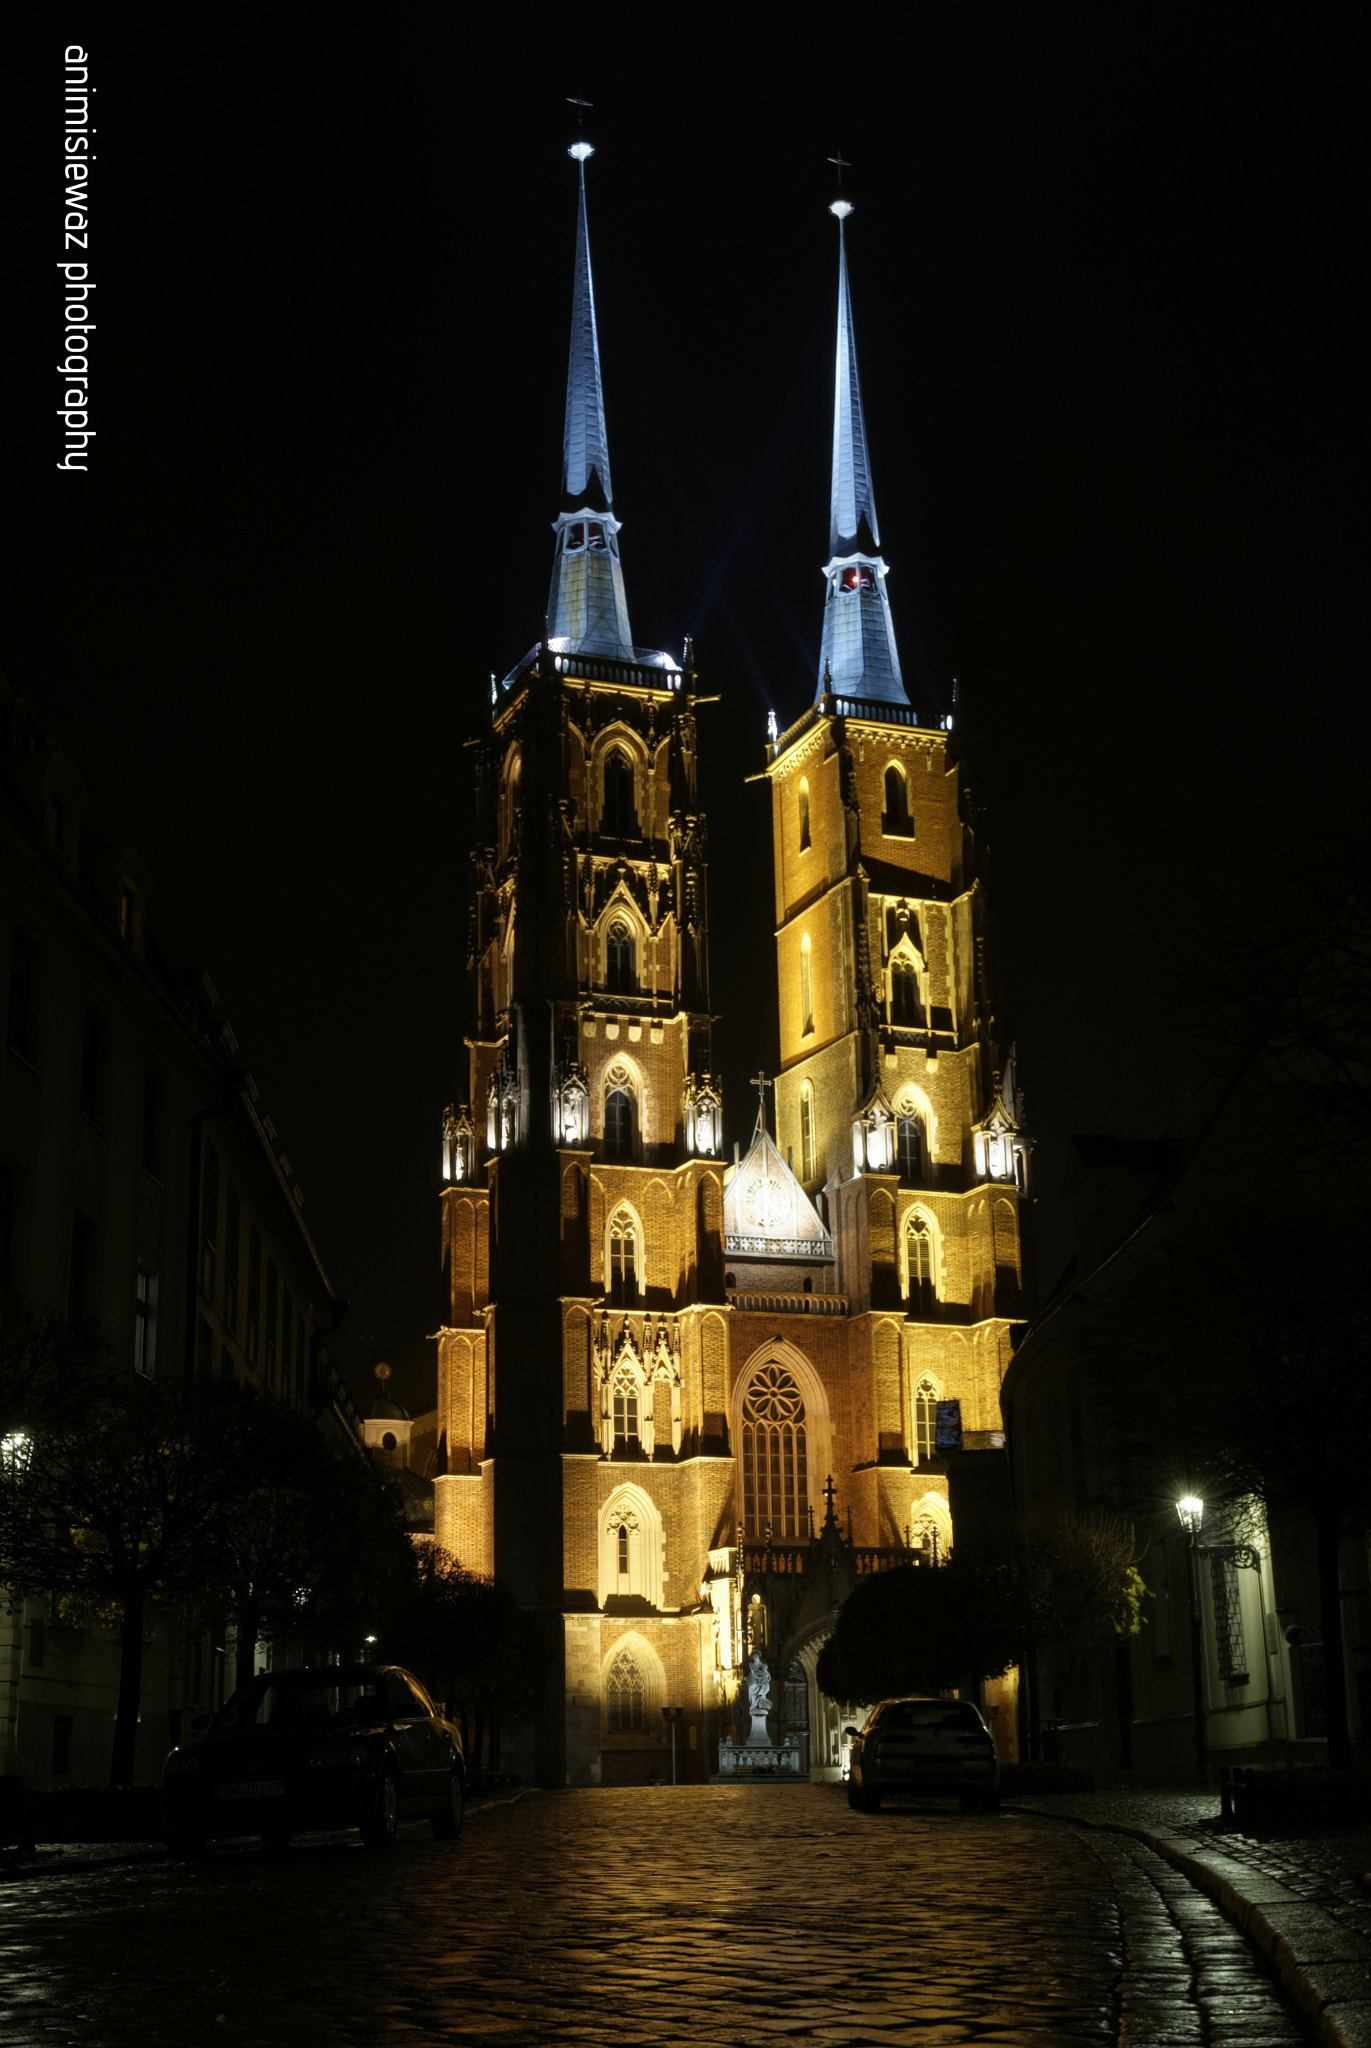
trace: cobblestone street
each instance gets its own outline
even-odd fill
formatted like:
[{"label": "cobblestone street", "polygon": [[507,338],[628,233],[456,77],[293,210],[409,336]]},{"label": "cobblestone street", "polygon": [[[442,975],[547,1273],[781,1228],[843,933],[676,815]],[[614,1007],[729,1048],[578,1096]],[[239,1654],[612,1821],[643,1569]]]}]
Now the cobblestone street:
[{"label": "cobblestone street", "polygon": [[0,1890],[0,2037],[12,2048],[43,2042],[119,2048],[124,2044],[430,2042],[775,2044],[1127,2043],[1132,2048],[1266,2048],[1304,2039],[1278,1993],[1219,1911],[1142,1844],[1021,1814],[963,1815],[953,1808],[894,1804],[871,1818],[851,1813],[838,1787],[718,1787],[523,1795],[474,1810],[456,1846],[411,1827],[391,1856],[373,1859],[347,1838],[309,1838],[275,1859],[253,1848],[219,1850],[202,1864],[155,1863],[62,1878],[33,1877]]}]

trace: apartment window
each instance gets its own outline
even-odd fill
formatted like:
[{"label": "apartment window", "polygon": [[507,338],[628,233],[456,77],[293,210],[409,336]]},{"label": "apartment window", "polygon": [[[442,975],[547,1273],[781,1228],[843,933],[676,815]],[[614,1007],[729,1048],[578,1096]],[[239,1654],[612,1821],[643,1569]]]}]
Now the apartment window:
[{"label": "apartment window", "polygon": [[83,1011],[79,1106],[82,1114],[95,1125],[102,1125],[105,1118],[107,1083],[107,1053],[108,1031],[105,1019],[88,1005]]},{"label": "apartment window", "polygon": [[69,1275],[68,1300],[68,1318],[74,1322],[94,1320],[98,1312],[98,1229],[93,1220],[78,1212],[73,1215]]},{"label": "apartment window", "polygon": [[26,932],[16,929],[12,936],[7,1021],[7,1043],[12,1050],[30,1062],[36,1061],[37,1043],[38,972],[38,948]]},{"label": "apartment window", "polygon": [[226,1280],[224,1318],[231,1334],[238,1335],[239,1294],[241,1247],[241,1198],[235,1186],[229,1183],[226,1208],[225,1263]]},{"label": "apartment window", "polygon": [[259,1357],[260,1337],[262,1259],[262,1238],[256,1227],[250,1225],[247,1294],[247,1327],[246,1348],[249,1361],[256,1366]]},{"label": "apartment window", "polygon": [[144,1075],[141,1124],[141,1163],[144,1171],[160,1181],[163,1177],[165,1087],[160,1077],[148,1069]]},{"label": "apartment window", "polygon": [[279,1274],[274,1260],[267,1258],[265,1361],[268,1384],[272,1390],[276,1391],[278,1343],[277,1334],[279,1303]]},{"label": "apartment window", "polygon": [[211,1146],[205,1150],[202,1204],[202,1290],[207,1299],[214,1302],[217,1278],[217,1255],[220,1168],[217,1154]]},{"label": "apartment window", "polygon": [[154,1375],[155,1360],[157,1277],[147,1266],[140,1262],[136,1275],[134,1338],[134,1369],[150,1379]]}]

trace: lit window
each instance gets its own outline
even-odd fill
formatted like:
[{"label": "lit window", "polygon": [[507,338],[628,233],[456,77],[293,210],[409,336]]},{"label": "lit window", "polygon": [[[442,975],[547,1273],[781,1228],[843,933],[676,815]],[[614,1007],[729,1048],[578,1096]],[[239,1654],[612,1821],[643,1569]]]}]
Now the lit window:
[{"label": "lit window", "polygon": [[854,564],[841,572],[839,578],[839,589],[843,592],[874,592],[876,588],[875,572],[866,564]]},{"label": "lit window", "polygon": [[907,787],[903,773],[899,767],[893,764],[887,768],[884,779],[885,811],[882,821],[882,831],[887,836],[913,836],[913,822],[910,815]]},{"label": "lit window", "polygon": [[811,960],[811,943],[807,934],[802,937],[800,953],[800,985],[801,1035],[806,1036],[814,1032]]},{"label": "lit window", "polygon": [[748,1388],[743,1405],[744,1515],[747,1534],[761,1538],[769,1531],[777,1540],[801,1540],[808,1535],[807,1439],[803,1401],[799,1387],[787,1369],[777,1363],[760,1367]]},{"label": "lit window", "polygon": [[647,1732],[646,1689],[642,1674],[629,1651],[621,1649],[615,1657],[609,1671],[606,1686],[606,1699],[608,1731],[613,1734]]},{"label": "lit window", "polygon": [[633,937],[626,924],[616,921],[610,928],[606,940],[606,986],[610,992],[627,994],[634,993],[636,986],[636,978]]},{"label": "lit window", "polygon": [[934,1274],[932,1238],[927,1220],[916,1213],[910,1218],[906,1228],[906,1250],[909,1300],[912,1306],[925,1308],[931,1307],[934,1295]]},{"label": "lit window", "polygon": [[811,843],[810,832],[810,815],[809,788],[807,779],[802,779],[799,788],[799,847],[801,851],[808,849]]},{"label": "lit window", "polygon": [[604,766],[604,796],[600,831],[609,836],[619,838],[637,837],[634,775],[631,762],[620,748],[614,748],[607,757]]},{"label": "lit window", "polygon": [[620,1212],[612,1219],[609,1235],[609,1292],[615,1305],[631,1305],[636,1301],[638,1288],[636,1225],[630,1215]]},{"label": "lit window", "polygon": [[916,1025],[921,1021],[917,972],[913,962],[906,957],[898,956],[891,962],[890,977],[890,1020],[893,1025],[910,1027]]},{"label": "lit window", "polygon": [[[622,1365],[615,1379],[613,1387],[613,1409],[614,1437],[617,1446],[639,1438],[639,1388],[631,1370]],[[621,1527],[622,1556],[627,1557],[627,1534]]]},{"label": "lit window", "polygon": [[916,1389],[914,1403],[914,1430],[916,1459],[921,1462],[932,1457],[936,1442],[936,1414],[938,1397],[937,1388],[931,1380],[924,1378]]}]

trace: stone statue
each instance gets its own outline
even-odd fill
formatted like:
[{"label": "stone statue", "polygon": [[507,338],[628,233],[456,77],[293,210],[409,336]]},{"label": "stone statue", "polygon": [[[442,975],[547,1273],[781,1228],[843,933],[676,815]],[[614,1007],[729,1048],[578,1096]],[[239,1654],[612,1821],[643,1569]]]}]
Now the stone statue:
[{"label": "stone statue", "polygon": [[759,1653],[754,1653],[749,1667],[748,1682],[749,1710],[754,1719],[758,1716],[765,1716],[771,1707],[771,1700],[768,1668]]}]

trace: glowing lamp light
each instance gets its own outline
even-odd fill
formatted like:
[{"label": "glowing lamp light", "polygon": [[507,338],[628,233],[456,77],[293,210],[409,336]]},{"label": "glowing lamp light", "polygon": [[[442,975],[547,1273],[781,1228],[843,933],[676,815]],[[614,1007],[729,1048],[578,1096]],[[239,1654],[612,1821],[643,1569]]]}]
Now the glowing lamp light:
[{"label": "glowing lamp light", "polygon": [[26,1433],[16,1432],[0,1438],[0,1467],[13,1477],[17,1477],[27,1470],[32,1455],[32,1441]]},{"label": "glowing lamp light", "polygon": [[579,163],[583,163],[594,154],[594,147],[587,142],[581,141],[569,146],[568,155]]},{"label": "glowing lamp light", "polygon": [[851,203],[844,199],[839,198],[830,204],[829,211],[842,222],[854,210]]},{"label": "glowing lamp light", "polygon": [[364,1642],[368,1645],[374,1645],[378,1639],[376,1635],[369,1634],[364,1637]]},{"label": "glowing lamp light", "polygon": [[1199,1534],[1202,1526],[1204,1503],[1201,1498],[1192,1495],[1188,1495],[1177,1501],[1177,1512],[1182,1526],[1187,1535],[1192,1537]]}]

